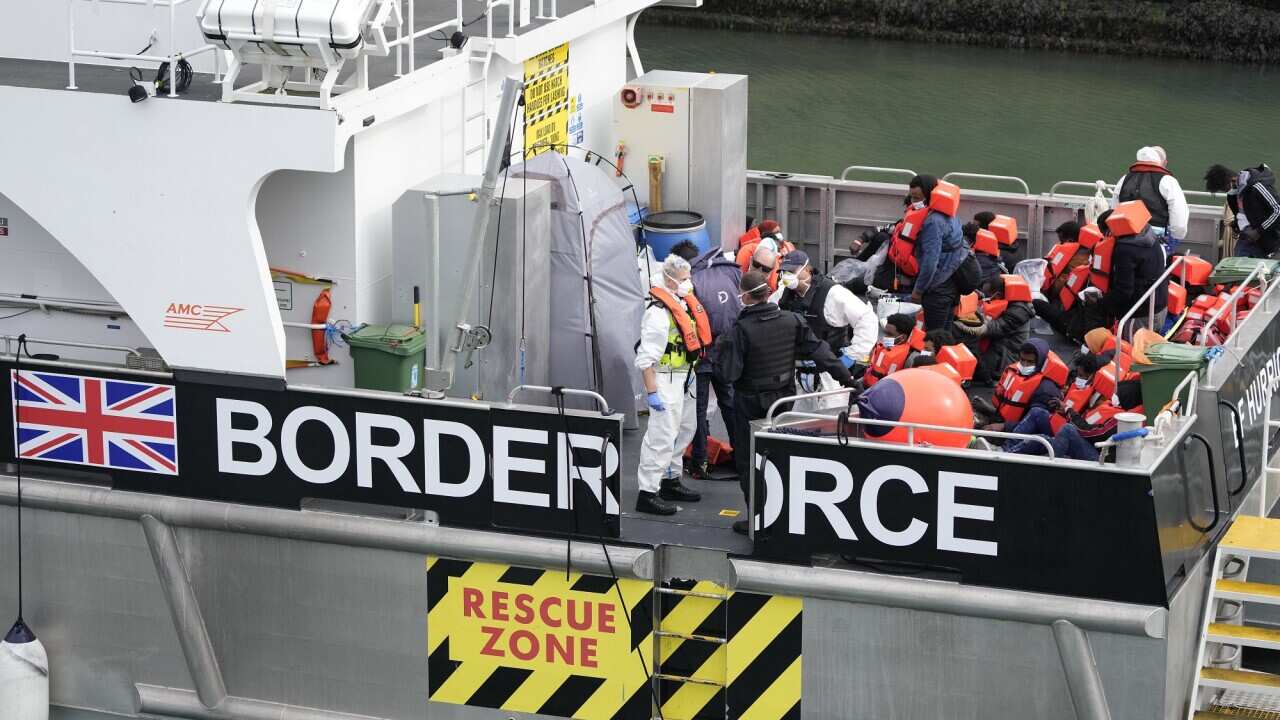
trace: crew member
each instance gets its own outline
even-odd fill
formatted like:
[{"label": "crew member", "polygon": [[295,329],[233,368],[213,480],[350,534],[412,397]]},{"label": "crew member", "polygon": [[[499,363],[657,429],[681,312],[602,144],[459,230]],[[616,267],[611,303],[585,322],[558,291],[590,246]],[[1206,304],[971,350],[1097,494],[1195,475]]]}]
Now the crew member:
[{"label": "crew member", "polygon": [[[1119,321],[1155,283],[1165,269],[1165,256],[1155,231],[1150,223],[1143,204],[1131,201],[1103,214],[1099,219],[1099,227],[1105,226],[1115,241],[1110,251],[1109,266],[1105,291],[1101,300],[1104,312],[1114,321]],[[1166,279],[1165,286],[1154,291],[1154,304],[1155,330],[1163,329],[1168,292]],[[1148,313],[1143,309],[1135,314],[1132,327],[1146,327]],[[1106,248],[1105,239],[1097,248]],[[1129,328],[1119,328],[1122,336]]]},{"label": "crew member", "polygon": [[1161,243],[1166,255],[1171,255],[1181,241],[1186,237],[1189,219],[1189,209],[1185,195],[1178,181],[1167,169],[1167,157],[1164,149],[1158,146],[1140,148],[1136,154],[1136,162],[1129,167],[1128,173],[1117,180],[1114,204],[1140,200],[1149,210],[1154,234]]},{"label": "crew member", "polygon": [[653,278],[649,302],[643,315],[635,364],[642,374],[650,412],[637,470],[639,490],[636,506],[638,512],[662,515],[672,515],[679,509],[667,501],[698,501],[700,495],[681,484],[683,448],[688,445],[696,429],[693,370],[702,350],[712,339],[705,311],[692,292],[689,262],[671,253],[663,260],[661,274]]},{"label": "crew member", "polygon": [[[865,367],[879,334],[879,322],[874,310],[844,287],[824,276],[815,274],[806,253],[796,249],[782,258],[780,277],[781,291],[775,295],[780,309],[801,314],[817,337],[825,341],[846,368],[855,374]],[[838,384],[830,374],[818,372],[811,362],[798,369],[799,380],[804,392],[832,391],[838,389]],[[802,400],[796,403],[796,409],[808,411],[848,406],[847,396],[834,395],[825,397]],[[815,372],[819,382],[814,383]]]},{"label": "crew member", "polygon": [[[802,317],[794,313],[784,311],[767,301],[770,293],[766,276],[757,270],[744,273],[740,287],[744,307],[733,330],[719,341],[716,370],[724,381],[733,384],[735,402],[734,455],[740,486],[749,507],[751,486],[751,421],[763,418],[776,400],[793,394],[796,359],[809,359],[843,386],[851,387],[855,384],[848,370],[832,352],[827,344],[816,336]],[[756,508],[764,508],[764,485],[760,478],[755,479]],[[734,522],[734,531],[747,533],[747,520]]]},{"label": "crew member", "polygon": [[1274,173],[1265,163],[1236,173],[1225,166],[1215,165],[1206,174],[1206,187],[1212,192],[1228,191],[1227,209],[1239,234],[1233,255],[1252,257],[1267,257],[1280,248],[1280,196],[1276,191]]},{"label": "crew member", "polygon": [[914,256],[918,270],[912,290],[912,301],[923,306],[925,330],[945,328],[949,323],[960,294],[954,275],[969,255],[960,224],[955,218],[955,207],[941,208],[940,204],[932,203],[932,195],[939,182],[931,175],[917,175],[910,181],[909,188],[915,210],[928,207],[929,211],[921,224],[914,246]]}]

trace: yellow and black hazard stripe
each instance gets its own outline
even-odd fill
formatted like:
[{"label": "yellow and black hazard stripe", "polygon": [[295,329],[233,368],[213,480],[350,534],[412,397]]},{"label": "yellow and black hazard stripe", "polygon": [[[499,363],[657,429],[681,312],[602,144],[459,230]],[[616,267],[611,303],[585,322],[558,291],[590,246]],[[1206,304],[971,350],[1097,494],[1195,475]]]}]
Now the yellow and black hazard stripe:
[{"label": "yellow and black hazard stripe", "polygon": [[670,635],[659,638],[659,695],[665,720],[741,719],[746,720],[798,720],[800,714],[802,619],[802,601],[796,598],[741,592],[726,593],[718,584],[705,582],[670,582],[666,586],[692,593],[683,595],[664,594],[659,605],[659,628]]},{"label": "yellow and black hazard stripe", "polygon": [[[664,720],[796,720],[800,717],[801,681],[802,601],[798,598],[728,591],[710,582],[673,582],[665,585],[683,594],[661,594],[656,613],[649,582],[571,573],[566,581],[564,572],[428,557],[428,697],[433,701],[588,720],[650,720],[656,700]],[[605,678],[575,674],[561,668],[531,669],[455,660],[449,653],[449,623],[434,613],[449,592],[451,577],[481,584],[496,582],[538,588],[567,587],[573,591],[624,599],[630,619],[630,657]],[[663,678],[651,684],[651,672]],[[654,620],[662,634],[654,633]]]}]

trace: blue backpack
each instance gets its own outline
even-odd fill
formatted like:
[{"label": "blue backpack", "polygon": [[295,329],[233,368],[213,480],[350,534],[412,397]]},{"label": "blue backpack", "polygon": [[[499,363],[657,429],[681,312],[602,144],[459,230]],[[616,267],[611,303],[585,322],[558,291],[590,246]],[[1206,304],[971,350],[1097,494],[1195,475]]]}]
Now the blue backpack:
[{"label": "blue backpack", "polygon": [[732,329],[743,306],[739,297],[741,270],[735,261],[726,258],[722,249],[716,248],[693,260],[691,276],[695,295],[707,312],[713,337],[718,337]]}]

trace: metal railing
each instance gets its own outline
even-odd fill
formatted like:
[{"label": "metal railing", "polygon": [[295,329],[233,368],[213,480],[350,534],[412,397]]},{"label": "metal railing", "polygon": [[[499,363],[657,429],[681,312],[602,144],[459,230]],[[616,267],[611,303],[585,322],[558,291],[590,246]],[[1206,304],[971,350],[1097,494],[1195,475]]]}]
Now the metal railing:
[{"label": "metal railing", "polygon": [[1263,300],[1270,292],[1267,281],[1266,263],[1260,260],[1254,268],[1228,297],[1225,303],[1210,315],[1205,324],[1205,331],[1201,333],[1200,343],[1202,347],[1206,346],[1209,338],[1208,329],[1214,327],[1224,312],[1230,311],[1230,329],[1227,340],[1222,344],[1238,342],[1235,336],[1238,323],[1236,308],[1239,298],[1249,287],[1254,279],[1260,279],[1262,292],[1258,302],[1258,306],[1262,305]]},{"label": "metal railing", "polygon": [[517,396],[525,392],[539,392],[553,395],[559,393],[595,399],[602,415],[611,415],[612,411],[606,399],[600,394],[593,391],[573,388],[555,388],[546,386],[526,385],[517,385],[508,393],[507,404],[513,404]]},{"label": "metal railing", "polygon": [[941,180],[948,181],[960,178],[995,181],[1016,183],[1020,186],[1023,194],[1027,196],[1031,194],[1028,184],[1021,178],[1014,176],[961,172],[950,172],[943,176]]},{"label": "metal railing", "polygon": [[[1103,182],[1103,190],[1109,195],[1114,197],[1117,191],[1116,185],[1102,181],[1087,182],[1083,181],[1058,181],[1052,185],[1048,194],[1055,197],[1059,188],[1067,186],[1086,188],[1096,193],[1098,182]],[[1209,200],[1211,204],[1216,204],[1224,201],[1226,197],[1222,194],[1183,189],[1183,193],[1188,199],[1197,198]]]},{"label": "metal railing", "polygon": [[[33,344],[90,349],[123,353],[141,358],[141,354],[138,350],[124,346],[80,342],[26,337],[24,342],[28,345]],[[9,335],[0,335],[0,339],[4,344],[4,355],[15,355],[15,345],[20,337]]]},{"label": "metal railing", "polygon": [[1125,314],[1117,324],[1116,347],[1114,354],[1115,378],[1116,382],[1120,382],[1123,378],[1121,372],[1121,359],[1123,354],[1120,345],[1124,340],[1125,325],[1132,319],[1145,300],[1148,308],[1148,317],[1147,328],[1154,330],[1155,318],[1155,291],[1161,287],[1167,288],[1166,282],[1175,270],[1182,269],[1182,285],[1186,286],[1187,263],[1182,262],[1171,263]]},{"label": "metal railing", "polygon": [[75,17],[76,0],[68,0],[68,90],[78,89],[76,82],[76,57],[163,63],[168,63],[168,97],[177,97],[177,67],[180,60],[192,58],[207,52],[212,52],[214,59],[215,83],[220,79],[222,54],[214,44],[206,44],[185,52],[177,47],[175,9],[192,0],[87,0],[95,4],[102,3],[168,8],[168,55],[149,55],[145,53],[157,40],[153,32],[151,41],[143,51],[137,53],[85,50],[76,48]]},{"label": "metal railing", "polygon": [[847,181],[849,173],[853,171],[882,173],[886,174],[905,175],[910,179],[915,177],[917,173],[911,169],[874,166],[854,165],[850,165],[843,170],[840,177],[840,181]]},{"label": "metal railing", "polygon": [[[869,425],[906,428],[908,436],[906,446],[915,448],[915,430],[1007,439],[1033,441],[1045,447],[1049,459],[1055,459],[1055,454],[1051,444],[1043,436],[1029,434],[935,425],[930,424],[883,420],[848,416],[846,422],[856,425]],[[838,420],[835,416],[794,411],[783,412],[778,418],[778,422],[785,418],[801,419]],[[850,438],[850,440],[864,440],[869,443],[886,444],[874,438]],[[973,448],[946,448],[958,450],[970,450]],[[769,429],[774,429],[772,424]]]}]

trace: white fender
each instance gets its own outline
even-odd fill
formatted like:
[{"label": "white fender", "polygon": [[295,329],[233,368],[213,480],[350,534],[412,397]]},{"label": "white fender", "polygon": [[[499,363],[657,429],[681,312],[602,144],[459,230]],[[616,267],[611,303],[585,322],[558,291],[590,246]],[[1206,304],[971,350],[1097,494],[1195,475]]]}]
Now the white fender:
[{"label": "white fender", "polygon": [[48,658],[44,647],[22,620],[18,619],[0,644],[0,718],[7,720],[49,720],[49,709]]}]

